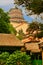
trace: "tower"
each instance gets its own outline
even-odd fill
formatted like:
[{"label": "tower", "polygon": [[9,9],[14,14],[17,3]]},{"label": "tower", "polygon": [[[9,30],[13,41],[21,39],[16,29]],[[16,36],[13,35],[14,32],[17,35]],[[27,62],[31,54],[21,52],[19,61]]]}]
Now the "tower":
[{"label": "tower", "polygon": [[11,22],[23,22],[24,21],[22,11],[16,7],[17,8],[13,8],[9,11],[10,21]]},{"label": "tower", "polygon": [[16,7],[17,8],[13,8],[9,11],[10,21],[10,22],[16,30],[18,33],[20,29],[21,31],[21,28],[26,35],[26,30],[28,27],[28,23],[24,20],[23,15],[21,10]]}]

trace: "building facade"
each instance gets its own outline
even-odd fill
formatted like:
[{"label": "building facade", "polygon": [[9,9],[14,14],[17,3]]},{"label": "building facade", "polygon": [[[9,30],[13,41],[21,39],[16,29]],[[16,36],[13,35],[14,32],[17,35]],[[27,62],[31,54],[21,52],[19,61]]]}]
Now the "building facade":
[{"label": "building facade", "polygon": [[10,22],[16,30],[18,33],[20,29],[21,31],[21,28],[26,35],[26,31],[28,27],[28,23],[24,20],[23,15],[21,10],[17,8],[13,8],[9,11],[10,21]]}]

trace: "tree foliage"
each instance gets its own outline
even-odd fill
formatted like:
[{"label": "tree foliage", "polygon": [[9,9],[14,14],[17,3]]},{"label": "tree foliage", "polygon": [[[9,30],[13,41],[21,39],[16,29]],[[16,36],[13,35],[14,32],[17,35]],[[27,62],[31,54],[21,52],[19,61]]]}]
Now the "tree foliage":
[{"label": "tree foliage", "polygon": [[43,30],[43,23],[39,23],[40,28],[39,26],[40,30]]},{"label": "tree foliage", "polygon": [[5,65],[7,61],[7,60],[9,57],[9,53],[7,52],[2,52],[4,53],[0,54],[0,65]]},{"label": "tree foliage", "polygon": [[0,10],[0,33],[12,33],[16,34],[17,32],[16,31],[10,23],[8,14],[6,13],[1,9]]},{"label": "tree foliage", "polygon": [[16,3],[20,5],[25,4],[25,7],[29,10],[31,10],[36,13],[39,14],[43,12],[43,0],[27,0],[29,1],[25,0],[15,0]]},{"label": "tree foliage", "polygon": [[37,22],[32,22],[31,24],[30,22],[28,29],[27,28],[28,33],[30,31],[34,32],[32,31],[37,30],[39,29],[39,23]]},{"label": "tree foliage", "polygon": [[32,11],[38,14],[42,13],[43,11],[43,5],[42,7],[43,3],[43,0],[36,0],[38,1],[34,0],[33,1],[31,5]]},{"label": "tree foliage", "polygon": [[[39,38],[39,37],[43,37],[43,24],[38,22],[33,22],[29,24],[29,26],[28,29],[26,31],[29,32],[30,34],[33,34],[34,31],[36,31],[37,33],[35,34],[35,37],[38,37]],[[38,31],[40,31],[39,33]],[[32,33],[31,33],[32,32]]]},{"label": "tree foliage", "polygon": [[23,39],[25,34],[24,33],[22,29],[20,30],[19,30],[18,34],[20,35],[16,36],[21,40]]},{"label": "tree foliage", "polygon": [[0,65],[30,65],[31,63],[31,57],[24,52],[18,51],[15,52],[11,54],[7,53],[9,52],[5,52],[1,54],[0,55]]},{"label": "tree foliage", "polygon": [[10,18],[7,13],[4,12],[3,9],[0,8],[0,22],[2,20],[6,22],[6,23],[10,23],[9,18]]},{"label": "tree foliage", "polygon": [[42,38],[43,36],[43,31],[41,31],[41,32],[36,34],[35,37]]}]

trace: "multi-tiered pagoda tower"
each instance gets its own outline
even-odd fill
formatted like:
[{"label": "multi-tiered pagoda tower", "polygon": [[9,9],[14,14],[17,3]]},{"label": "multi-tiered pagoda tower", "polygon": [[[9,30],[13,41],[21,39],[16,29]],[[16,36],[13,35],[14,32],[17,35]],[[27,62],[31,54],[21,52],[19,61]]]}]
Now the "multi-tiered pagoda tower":
[{"label": "multi-tiered pagoda tower", "polygon": [[26,35],[26,30],[28,27],[28,25],[26,21],[24,20],[23,15],[21,10],[16,7],[17,8],[13,8],[9,11],[10,21],[10,22],[17,31],[18,33],[20,29],[21,31],[21,28]]},{"label": "multi-tiered pagoda tower", "polygon": [[10,20],[12,22],[23,22],[24,21],[22,11],[20,9],[16,8],[12,8],[9,12]]}]

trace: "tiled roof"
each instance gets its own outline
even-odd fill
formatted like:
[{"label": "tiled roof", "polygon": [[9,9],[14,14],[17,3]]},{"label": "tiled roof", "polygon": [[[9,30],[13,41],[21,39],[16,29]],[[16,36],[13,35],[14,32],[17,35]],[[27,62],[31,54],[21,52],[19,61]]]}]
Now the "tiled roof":
[{"label": "tiled roof", "polygon": [[27,50],[35,53],[40,52],[40,51],[39,47],[37,43],[29,43],[25,44],[26,51]]},{"label": "tiled roof", "polygon": [[19,40],[18,40],[14,34],[0,34],[0,46],[24,46],[24,44]]}]

